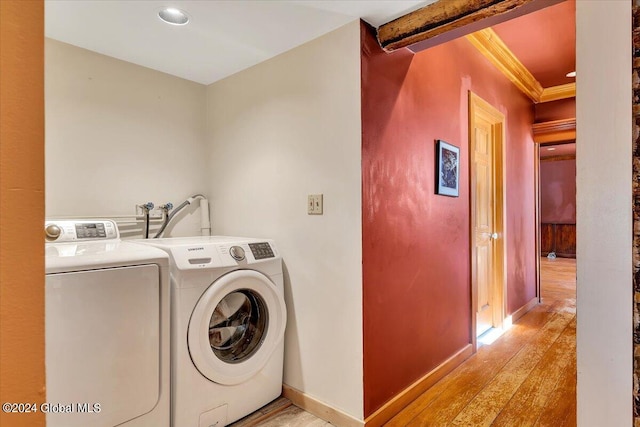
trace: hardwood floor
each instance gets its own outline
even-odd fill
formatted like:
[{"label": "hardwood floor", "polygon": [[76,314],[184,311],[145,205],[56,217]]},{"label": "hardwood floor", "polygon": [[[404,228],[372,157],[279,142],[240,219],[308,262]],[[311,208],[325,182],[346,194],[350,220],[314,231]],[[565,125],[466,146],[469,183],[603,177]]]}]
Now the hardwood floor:
[{"label": "hardwood floor", "polygon": [[[576,427],[576,329],[575,308],[576,286],[576,260],[558,258],[554,260],[541,258],[542,302],[523,317],[491,345],[482,346],[477,353],[436,384],[385,425],[392,427],[417,426],[488,426],[523,427],[527,426]],[[281,398],[261,410],[233,424],[232,427],[326,427],[330,424],[298,408],[285,398]]]},{"label": "hardwood floor", "polygon": [[388,422],[385,426],[519,426],[576,426],[576,349],[575,289],[576,265],[575,260],[558,258],[554,260],[541,259],[541,270],[542,302],[519,320],[513,327],[492,344],[479,348],[477,353],[427,391],[395,417]]}]

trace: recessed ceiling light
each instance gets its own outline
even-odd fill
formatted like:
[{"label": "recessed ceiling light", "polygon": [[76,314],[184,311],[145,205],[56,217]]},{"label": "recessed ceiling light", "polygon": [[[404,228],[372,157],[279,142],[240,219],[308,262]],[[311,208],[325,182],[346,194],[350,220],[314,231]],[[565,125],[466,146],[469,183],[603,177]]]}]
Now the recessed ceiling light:
[{"label": "recessed ceiling light", "polygon": [[158,13],[159,18],[163,21],[169,24],[174,25],[186,25],[189,21],[189,17],[186,12],[176,8],[169,7],[167,8],[161,9]]},{"label": "recessed ceiling light", "polygon": [[575,78],[576,76],[576,71],[572,71],[568,73],[567,72],[566,77],[571,78]]},{"label": "recessed ceiling light", "polygon": [[546,149],[549,151],[553,151],[557,149],[554,147],[550,147]]}]

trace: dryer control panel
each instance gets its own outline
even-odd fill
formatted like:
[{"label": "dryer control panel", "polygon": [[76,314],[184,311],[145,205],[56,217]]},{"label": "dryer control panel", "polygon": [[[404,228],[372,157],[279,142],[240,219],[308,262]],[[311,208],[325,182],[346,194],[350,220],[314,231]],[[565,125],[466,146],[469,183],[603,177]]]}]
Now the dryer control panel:
[{"label": "dryer control panel", "polygon": [[119,233],[116,223],[111,220],[50,220],[45,222],[45,226],[44,230],[46,242],[54,242],[58,243],[84,241],[97,240],[104,240],[119,239]]}]

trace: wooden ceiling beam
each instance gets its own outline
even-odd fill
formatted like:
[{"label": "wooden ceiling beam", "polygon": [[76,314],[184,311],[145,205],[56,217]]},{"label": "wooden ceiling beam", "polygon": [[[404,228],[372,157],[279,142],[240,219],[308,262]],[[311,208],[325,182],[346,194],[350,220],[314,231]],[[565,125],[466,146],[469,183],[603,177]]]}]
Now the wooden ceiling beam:
[{"label": "wooden ceiling beam", "polygon": [[489,18],[495,19],[501,15],[505,15],[518,8],[534,1],[535,0],[440,0],[383,25],[378,28],[378,40],[383,49],[389,52],[395,50],[459,29]]},{"label": "wooden ceiling beam", "polygon": [[539,102],[544,89],[541,85],[530,72],[511,51],[491,28],[487,28],[465,36],[496,68],[497,68],[526,95],[535,103]]},{"label": "wooden ceiling beam", "polygon": [[[450,37],[463,35],[512,82],[535,103],[546,102],[575,97],[576,87],[574,83],[544,88],[531,73],[509,49],[492,28],[482,28],[522,13],[528,13],[554,4],[563,0],[440,0],[435,2],[381,26],[377,31],[378,40],[383,49],[388,52],[410,46],[414,52],[427,48],[440,42],[444,42]],[[443,34],[436,41],[435,37]]]}]

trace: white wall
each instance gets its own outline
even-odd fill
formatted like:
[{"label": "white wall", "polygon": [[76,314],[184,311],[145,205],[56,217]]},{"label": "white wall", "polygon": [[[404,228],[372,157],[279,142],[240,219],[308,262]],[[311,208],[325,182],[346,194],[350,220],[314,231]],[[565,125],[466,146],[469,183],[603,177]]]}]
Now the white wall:
[{"label": "white wall", "polygon": [[[135,213],[135,205],[151,201],[157,204],[169,202],[177,205],[193,194],[205,192],[207,180],[206,137],[206,87],[202,85],[53,40],[47,39],[45,45],[45,75],[46,217],[129,215]],[[200,233],[199,213],[195,207],[187,209],[171,231],[172,235],[196,235]]]},{"label": "white wall", "polygon": [[631,185],[632,158],[631,25],[631,1],[577,1],[577,241],[578,277],[577,288],[578,426],[632,426],[632,359],[633,355],[632,316],[632,208]]},{"label": "white wall", "polygon": [[[363,418],[362,323],[360,42],[359,25],[357,21],[300,47],[209,86],[207,91],[211,178],[210,188],[214,234],[243,235],[275,238],[282,253],[288,274],[285,278],[289,320],[286,334],[285,383],[358,419]],[[308,216],[306,210],[307,194],[324,193],[324,216]]]}]

